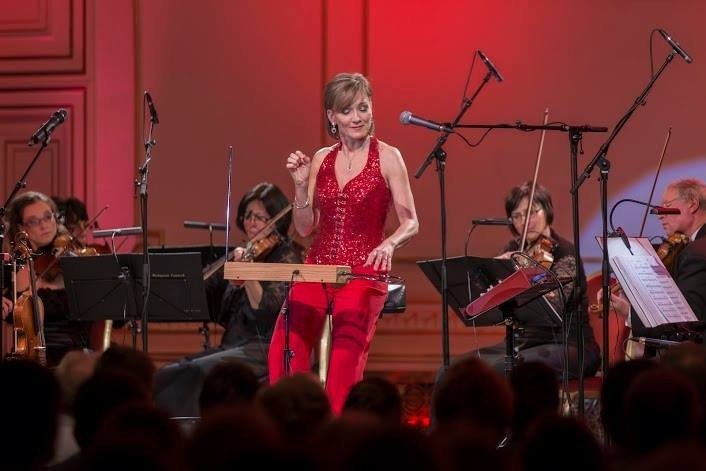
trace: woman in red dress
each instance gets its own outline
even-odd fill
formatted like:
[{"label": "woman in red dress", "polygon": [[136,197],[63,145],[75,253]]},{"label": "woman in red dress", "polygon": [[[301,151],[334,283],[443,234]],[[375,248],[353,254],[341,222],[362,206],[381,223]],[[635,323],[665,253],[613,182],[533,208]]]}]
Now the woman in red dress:
[{"label": "woman in red dress", "polygon": [[[286,164],[295,184],[293,220],[296,229],[302,237],[314,233],[314,240],[307,254],[306,263],[344,265],[352,267],[354,273],[373,275],[389,273],[393,252],[418,232],[418,223],[406,167],[399,150],[373,137],[372,91],[367,79],[361,74],[339,74],[325,86],[324,105],[327,132],[339,143],[320,150],[311,158],[300,151],[290,154]],[[290,349],[294,352],[290,362],[292,372],[311,371],[310,354],[321,335],[327,311],[332,315],[331,348],[326,388],[334,412],[339,413],[352,385],[362,378],[377,320],[385,302],[388,290],[384,282],[362,279],[355,279],[342,286],[311,283],[294,283],[289,300]],[[277,322],[269,353],[269,367],[271,384],[284,375],[284,324],[281,315]],[[385,238],[384,226],[391,202],[399,221],[399,227]]]}]

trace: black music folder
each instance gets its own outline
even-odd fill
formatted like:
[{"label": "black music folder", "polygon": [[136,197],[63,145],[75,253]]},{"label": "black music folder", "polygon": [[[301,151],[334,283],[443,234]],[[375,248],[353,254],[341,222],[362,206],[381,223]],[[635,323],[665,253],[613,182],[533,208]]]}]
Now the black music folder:
[{"label": "black music folder", "polygon": [[[472,319],[465,312],[466,308],[470,303],[511,274],[515,272],[514,261],[501,259],[466,256],[447,257],[447,274],[448,304],[466,326],[494,326],[503,324],[503,314],[499,308],[492,309]],[[562,317],[542,295],[520,306],[514,306],[514,317],[519,325],[543,327],[561,327]],[[435,287],[441,294],[441,259],[417,261],[420,268]]]}]

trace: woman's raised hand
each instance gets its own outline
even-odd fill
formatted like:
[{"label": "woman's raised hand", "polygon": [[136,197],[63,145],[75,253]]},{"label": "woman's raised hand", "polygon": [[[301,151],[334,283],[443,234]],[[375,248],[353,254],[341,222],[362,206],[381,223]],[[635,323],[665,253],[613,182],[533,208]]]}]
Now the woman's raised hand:
[{"label": "woman's raised hand", "polygon": [[286,166],[290,173],[296,186],[304,186],[308,185],[309,175],[311,167],[311,158],[300,151],[295,152],[290,154],[287,160]]}]

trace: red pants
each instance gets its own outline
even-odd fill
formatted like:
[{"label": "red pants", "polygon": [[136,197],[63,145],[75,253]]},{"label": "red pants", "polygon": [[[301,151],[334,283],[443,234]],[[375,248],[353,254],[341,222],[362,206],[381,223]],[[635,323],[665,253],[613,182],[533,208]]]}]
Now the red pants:
[{"label": "red pants", "polygon": [[[387,290],[385,283],[358,279],[341,286],[335,286],[316,283],[295,283],[291,291],[289,303],[289,336],[290,348],[294,354],[291,363],[291,373],[311,371],[311,352],[320,340],[327,310],[331,301],[332,314],[331,351],[326,386],[326,391],[335,415],[340,412],[350,389],[356,382],[362,379],[370,345],[375,329],[377,320],[386,300]],[[284,357],[283,350],[285,342],[284,322],[281,314],[277,321],[270,346],[268,360],[271,385],[284,375]]]}]

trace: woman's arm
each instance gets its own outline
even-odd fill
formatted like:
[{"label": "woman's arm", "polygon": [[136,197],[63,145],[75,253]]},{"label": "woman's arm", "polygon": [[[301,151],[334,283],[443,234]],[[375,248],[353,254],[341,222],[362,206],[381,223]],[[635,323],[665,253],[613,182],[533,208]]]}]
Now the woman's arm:
[{"label": "woman's arm", "polygon": [[312,159],[299,151],[289,155],[286,165],[293,179],[295,188],[295,195],[293,205],[293,222],[296,230],[302,237],[306,237],[311,234],[318,223],[318,211],[313,206],[316,181],[317,174],[324,157],[330,151],[330,147],[319,150]]},{"label": "woman's arm", "polygon": [[381,142],[380,147],[380,157],[381,171],[390,189],[395,210],[400,224],[396,230],[369,254],[366,265],[373,265],[373,269],[387,271],[391,268],[391,259],[395,249],[404,245],[418,232],[419,226],[413,197],[405,163],[399,150]]}]

